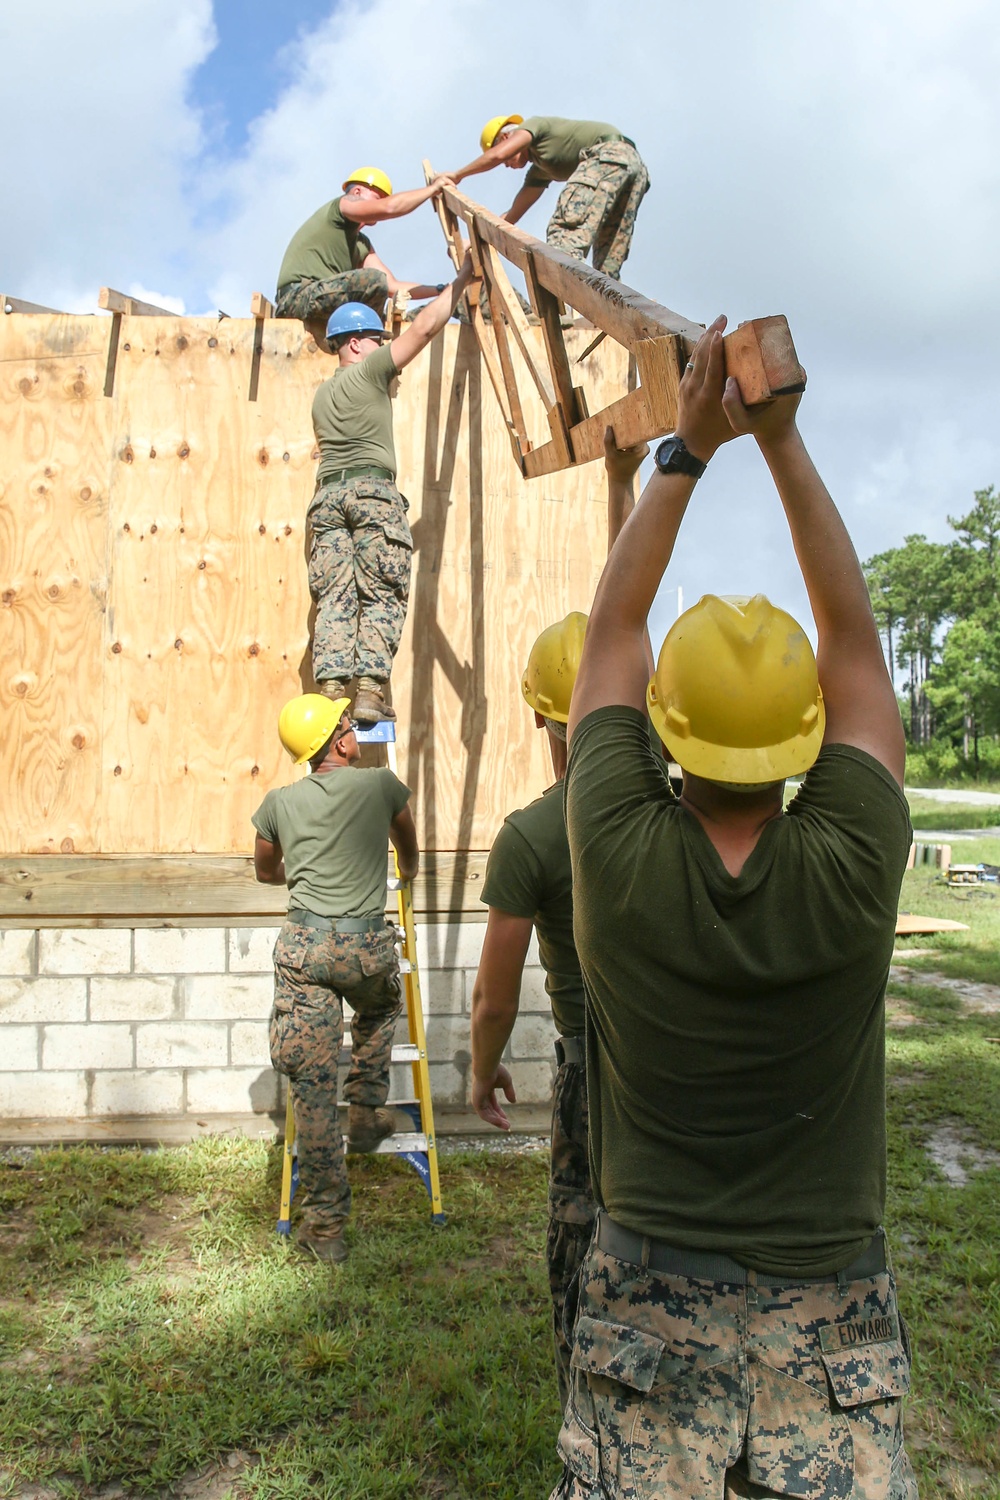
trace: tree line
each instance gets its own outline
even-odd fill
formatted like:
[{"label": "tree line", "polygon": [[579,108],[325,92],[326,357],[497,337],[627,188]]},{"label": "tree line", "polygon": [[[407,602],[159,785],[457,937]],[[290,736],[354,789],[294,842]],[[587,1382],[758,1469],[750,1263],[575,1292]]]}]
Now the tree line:
[{"label": "tree line", "polygon": [[947,770],[1000,771],[1000,498],[992,486],[975,492],[973,508],[965,516],[947,518],[956,538],[946,543],[929,542],[922,533],[905,537],[903,545],[875,555],[862,564],[893,676],[898,685],[902,675],[901,709],[912,749],[938,751],[925,758]]}]

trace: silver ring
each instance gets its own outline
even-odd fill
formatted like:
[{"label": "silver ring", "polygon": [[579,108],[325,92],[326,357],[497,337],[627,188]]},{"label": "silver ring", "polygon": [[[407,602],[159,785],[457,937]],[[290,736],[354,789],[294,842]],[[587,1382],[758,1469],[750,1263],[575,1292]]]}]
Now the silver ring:
[{"label": "silver ring", "polygon": [[688,361],[685,367],[688,371],[694,368],[694,361]]}]

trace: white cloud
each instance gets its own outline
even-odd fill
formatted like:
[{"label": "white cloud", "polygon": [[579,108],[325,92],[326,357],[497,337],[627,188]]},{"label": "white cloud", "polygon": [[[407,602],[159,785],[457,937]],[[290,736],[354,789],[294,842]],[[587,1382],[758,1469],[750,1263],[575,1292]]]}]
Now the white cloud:
[{"label": "white cloud", "polygon": [[[946,537],[946,514],[967,509],[973,489],[1000,479],[999,383],[988,322],[998,304],[1000,27],[992,0],[809,0],[717,0],[705,6],[633,0],[609,15],[605,1],[383,0],[339,6],[323,24],[285,48],[286,88],[251,127],[246,148],[235,160],[204,155],[198,118],[184,102],[185,79],[213,44],[209,0],[97,0],[83,12],[66,1],[47,0],[17,16],[4,115],[7,158],[4,289],[45,303],[94,295],[100,284],[161,286],[188,306],[246,313],[253,289],[270,293],[289,236],[359,163],[381,164],[399,187],[421,182],[421,157],[453,169],[474,156],[483,120],[502,109],[610,119],[637,140],[653,177],[624,277],[643,292],[697,319],[786,311],[810,379],[801,424],[863,556],[897,543],[911,530]],[[781,510],[753,445],[737,443],[718,456],[684,523],[676,568],[686,594],[766,588],[801,613],[805,603]],[[434,282],[449,272],[435,215],[427,207],[374,235],[380,255],[400,274]],[[511,202],[518,178],[503,169],[465,184],[477,198],[499,211]],[[524,223],[544,235],[551,190]]]},{"label": "white cloud", "polygon": [[93,311],[102,284],[122,288],[140,279],[168,285],[190,249],[190,222],[183,176],[200,148],[199,120],[184,99],[187,78],[215,42],[209,0],[96,0],[84,7],[72,0],[39,0],[33,4],[5,7],[0,127],[7,146],[4,156],[4,208],[0,237],[4,290],[27,299],[76,311]]}]

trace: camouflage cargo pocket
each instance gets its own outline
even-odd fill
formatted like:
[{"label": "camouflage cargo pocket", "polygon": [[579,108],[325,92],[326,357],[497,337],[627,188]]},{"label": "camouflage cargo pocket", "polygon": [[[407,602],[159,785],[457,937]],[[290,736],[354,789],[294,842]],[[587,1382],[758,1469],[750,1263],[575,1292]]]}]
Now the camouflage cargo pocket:
[{"label": "camouflage cargo pocket", "polygon": [[634,1489],[629,1452],[641,1419],[643,1402],[655,1384],[665,1346],[662,1340],[641,1330],[581,1314],[577,1319],[571,1365],[574,1383],[559,1444],[560,1455],[570,1471],[586,1483],[601,1485],[599,1493],[614,1499]]},{"label": "camouflage cargo pocket", "polygon": [[393,928],[387,927],[365,935],[359,954],[359,960],[364,977],[372,977],[380,973],[395,971],[396,966],[395,943],[395,934]]},{"label": "camouflage cargo pocket", "polygon": [[586,223],[591,215],[596,190],[594,185],[584,182],[570,184],[560,195],[552,221],[563,229],[575,229]]}]

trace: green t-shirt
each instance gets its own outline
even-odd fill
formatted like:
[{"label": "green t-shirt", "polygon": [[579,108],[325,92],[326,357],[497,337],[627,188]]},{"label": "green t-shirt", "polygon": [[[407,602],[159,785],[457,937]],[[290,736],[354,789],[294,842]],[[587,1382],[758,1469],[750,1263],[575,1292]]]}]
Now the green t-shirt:
[{"label": "green t-shirt", "polygon": [[289,909],[300,908],[328,917],[373,917],[384,913],[386,903],[389,835],[390,822],[407,804],[411,792],[388,768],[343,768],[318,775],[313,774],[285,788],[271,790],[251,819],[259,833],[282,850],[289,893]]},{"label": "green t-shirt", "polygon": [[344,218],[339,210],[339,196],[318,210],[296,232],[286,250],[279,271],[277,285],[279,293],[288,284],[310,280],[322,280],[361,267],[374,247],[358,225]]},{"label": "green t-shirt", "polygon": [[392,354],[391,344],[386,344],[357,363],[340,368],[319,387],[313,400],[312,420],[320,451],[317,484],[322,483],[327,474],[340,469],[369,463],[388,469],[395,477],[396,463],[393,436],[393,417],[389,386],[398,373]]},{"label": "green t-shirt", "polygon": [[546,973],[546,985],[556,1026],[562,1036],[583,1036],[585,1004],[582,978],[573,938],[572,876],[563,804],[563,784],[561,780],[528,806],[507,817],[491,848],[481,899],[484,903],[515,916],[531,918],[537,934],[540,958]]},{"label": "green t-shirt", "polygon": [[845,745],[826,745],[783,815],[766,826],[739,877],[730,876],[699,821],[670,796],[651,749],[644,715],[629,707],[607,707],[588,714],[573,734],[566,783],[567,824],[573,864],[576,942],[587,993],[587,1039],[592,1179],[600,1202],[624,1225],[677,1246],[724,1251],[750,1267],[789,1276],[823,1274],[847,1264],[863,1249],[882,1220],[885,1192],[884,993],[893,945],[898,896],[911,838],[907,804],[888,772],[868,754]]},{"label": "green t-shirt", "polygon": [[524,186],[546,188],[551,181],[566,181],[576,169],[583,151],[601,142],[623,140],[623,135],[617,128],[604,122],[572,120],[555,117],[530,117],[516,128],[530,132],[532,140],[529,150],[529,158],[532,163],[525,178]]}]

